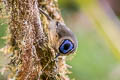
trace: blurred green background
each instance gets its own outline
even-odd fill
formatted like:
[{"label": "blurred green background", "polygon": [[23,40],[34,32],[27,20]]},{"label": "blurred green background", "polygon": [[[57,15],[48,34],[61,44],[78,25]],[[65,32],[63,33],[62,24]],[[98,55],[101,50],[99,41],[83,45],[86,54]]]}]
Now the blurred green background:
[{"label": "blurred green background", "polygon": [[[119,23],[119,9],[117,10],[115,5],[117,5],[117,1],[120,1],[118,0],[58,0],[59,2],[59,6],[61,10],[62,14],[66,24],[71,28],[76,35],[78,39],[78,43],[79,45],[76,54],[67,57],[68,59],[67,63],[73,67],[69,70],[73,73],[71,75],[70,73],[70,78],[74,80],[74,79],[77,80],[120,80],[120,76],[119,78],[120,72],[120,48],[119,46],[120,42],[120,38],[119,34],[120,30]],[[5,40],[2,39],[3,36],[5,36],[7,27],[7,24],[5,24],[6,20],[2,18],[0,18],[0,48],[2,48],[5,44]],[[3,54],[0,54],[0,69],[6,61],[4,61],[4,59]],[[69,60],[71,56],[74,56],[72,60]],[[2,75],[0,80],[4,80]],[[120,5],[116,7],[120,7]]]}]

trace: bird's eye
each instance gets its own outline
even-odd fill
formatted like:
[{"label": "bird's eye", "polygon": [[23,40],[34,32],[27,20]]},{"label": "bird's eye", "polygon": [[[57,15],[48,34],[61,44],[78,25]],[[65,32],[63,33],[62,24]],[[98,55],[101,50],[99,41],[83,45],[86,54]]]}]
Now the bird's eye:
[{"label": "bird's eye", "polygon": [[56,24],[58,26],[61,24],[57,21]]},{"label": "bird's eye", "polygon": [[62,43],[59,48],[59,51],[64,54],[67,54],[68,52],[73,50],[74,46],[74,43],[73,45],[72,41],[65,39]]},{"label": "bird's eye", "polygon": [[70,48],[70,44],[69,43],[65,43],[67,44],[64,44],[63,48],[64,46],[64,50],[68,50]]}]

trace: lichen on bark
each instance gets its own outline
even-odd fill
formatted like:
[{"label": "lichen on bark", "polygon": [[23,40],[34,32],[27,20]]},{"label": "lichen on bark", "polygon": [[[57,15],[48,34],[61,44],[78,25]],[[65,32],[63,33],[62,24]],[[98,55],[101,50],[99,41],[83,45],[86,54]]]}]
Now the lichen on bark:
[{"label": "lichen on bark", "polygon": [[9,53],[11,53],[10,60],[10,62],[7,67],[11,71],[8,77],[8,79],[23,80],[69,80],[69,78],[67,75],[68,71],[65,60],[66,57],[64,56],[59,57],[58,60],[54,60],[56,53],[52,47],[49,38],[49,30],[48,28],[49,22],[46,18],[45,16],[40,13],[39,8],[43,10],[53,19],[57,21],[61,21],[63,22],[58,5],[57,0],[8,0],[5,2],[7,7],[8,7],[10,12],[10,16],[9,31],[10,31],[9,36],[10,36],[9,39],[8,44],[6,45],[9,50],[8,54]]}]

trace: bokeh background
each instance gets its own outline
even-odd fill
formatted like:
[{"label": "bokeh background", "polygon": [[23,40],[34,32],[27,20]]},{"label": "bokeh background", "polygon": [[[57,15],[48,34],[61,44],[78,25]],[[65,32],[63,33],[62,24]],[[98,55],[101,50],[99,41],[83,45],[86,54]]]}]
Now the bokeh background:
[{"label": "bokeh background", "polygon": [[[71,55],[67,57],[67,63],[73,67],[69,69],[72,73],[68,76],[70,76],[71,80],[114,80],[120,80],[120,22],[119,18],[120,14],[120,0],[58,0],[59,2],[59,6],[61,10],[64,20],[67,25],[76,35],[77,36],[79,45],[77,51],[75,55]],[[4,36],[6,35],[7,27],[6,20],[5,16],[4,19],[2,16],[4,12],[4,11],[1,13],[2,6],[0,6],[0,48],[2,48],[5,44]],[[1,53],[0,54],[0,68],[1,70],[3,66],[4,67],[7,61],[6,57]],[[3,78],[5,77],[0,74],[0,80],[6,80]],[[72,56],[72,60],[71,58]]]}]

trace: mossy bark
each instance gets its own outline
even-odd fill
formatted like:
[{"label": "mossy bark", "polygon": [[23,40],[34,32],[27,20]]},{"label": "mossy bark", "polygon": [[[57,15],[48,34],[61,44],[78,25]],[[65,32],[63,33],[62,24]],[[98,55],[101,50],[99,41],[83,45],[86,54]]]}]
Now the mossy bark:
[{"label": "mossy bark", "polygon": [[49,38],[49,30],[48,28],[49,22],[46,18],[45,16],[40,13],[39,8],[40,8],[46,12],[49,16],[55,20],[59,21],[63,21],[61,15],[60,16],[60,11],[58,7],[57,0],[7,0],[7,4],[6,4],[10,11],[10,22],[9,27],[10,35],[7,47],[9,47],[9,53],[12,53],[8,67],[10,70],[11,71],[9,77],[8,75],[8,79],[23,80],[69,80],[69,77],[66,75],[68,72],[65,60],[65,57],[59,57],[58,60],[54,60],[56,53],[52,47],[51,46],[52,43],[50,43]]}]

